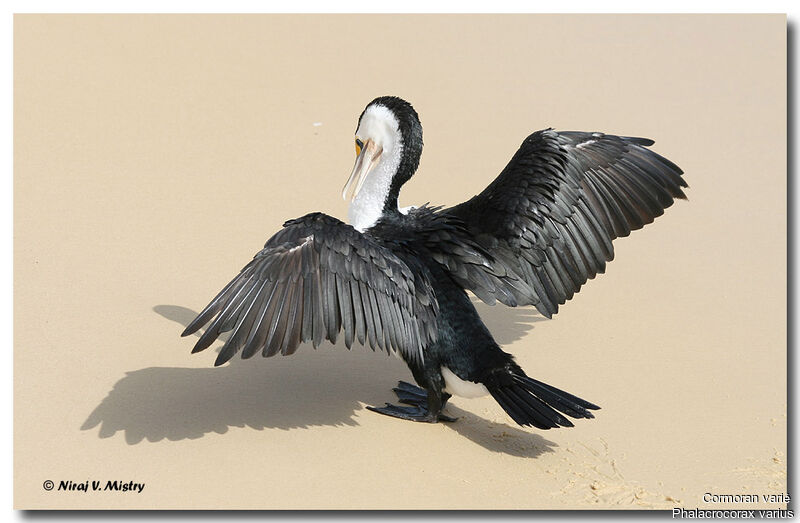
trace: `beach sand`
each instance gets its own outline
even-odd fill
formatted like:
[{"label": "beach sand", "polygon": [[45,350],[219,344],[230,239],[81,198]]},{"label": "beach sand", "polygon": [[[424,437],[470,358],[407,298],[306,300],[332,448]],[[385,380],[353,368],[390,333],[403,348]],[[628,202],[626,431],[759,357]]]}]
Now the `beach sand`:
[{"label": "beach sand", "polygon": [[[786,37],[784,16],[274,16],[16,15],[15,19],[14,444],[15,508],[555,509],[785,508],[785,503],[707,503],[705,495],[786,493]],[[530,308],[476,306],[496,338],[530,375],[601,405],[595,420],[577,420],[574,428],[545,431],[518,427],[491,398],[453,399],[447,410],[457,423],[415,424],[375,414],[364,407],[395,400],[390,387],[412,376],[401,360],[358,346],[303,346],[291,357],[239,359],[214,369],[215,350],[190,355],[196,337],[179,338],[182,329],[285,221],[315,210],[346,218],[340,192],[354,162],[353,137],[358,115],[370,99],[388,93],[412,101],[425,129],[421,168],[401,194],[400,205],[454,204],[469,198],[493,180],[529,132],[548,127],[650,137],[656,150],[685,169],[689,200],[678,202],[653,224],[615,242],[617,258],[549,321]],[[143,491],[92,490],[91,480],[145,483]],[[89,492],[59,489],[61,482],[89,483]]]}]

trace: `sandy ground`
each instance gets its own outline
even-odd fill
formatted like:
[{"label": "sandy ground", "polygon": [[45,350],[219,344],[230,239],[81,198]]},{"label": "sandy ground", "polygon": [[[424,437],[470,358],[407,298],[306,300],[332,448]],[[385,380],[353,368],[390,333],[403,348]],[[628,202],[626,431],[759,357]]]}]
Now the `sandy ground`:
[{"label": "sandy ground", "polygon": [[[15,508],[554,508],[785,507],[781,504],[704,504],[703,494],[765,494],[786,492],[786,330],[785,19],[781,16],[462,16],[458,17],[248,16],[19,16],[15,17]],[[420,171],[401,194],[401,204],[457,204],[492,181],[527,133],[547,126],[652,137],[658,150],[686,170],[690,201],[678,203],[653,225],[616,242],[616,260],[549,321],[532,310],[477,305],[489,328],[529,374],[602,405],[596,419],[554,431],[521,430],[492,399],[454,399],[448,413],[461,418],[455,424],[415,424],[377,415],[364,407],[392,400],[391,386],[411,375],[401,361],[362,347],[304,346],[292,357],[235,361],[213,369],[214,351],[190,355],[193,339],[178,338],[182,329],[284,221],[317,209],[342,218],[347,214],[339,193],[352,165],[355,120],[368,100],[395,93],[414,103],[422,118],[426,146]],[[60,481],[145,482],[142,493],[58,491]]]}]

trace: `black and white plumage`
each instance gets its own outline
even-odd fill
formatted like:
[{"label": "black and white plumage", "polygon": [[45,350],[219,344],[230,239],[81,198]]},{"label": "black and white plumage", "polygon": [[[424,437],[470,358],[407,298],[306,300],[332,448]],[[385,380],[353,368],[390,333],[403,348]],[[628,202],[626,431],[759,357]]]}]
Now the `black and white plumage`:
[{"label": "black and white plumage", "polygon": [[451,393],[472,396],[489,393],[517,423],[545,429],[573,425],[566,417],[591,418],[596,405],[529,377],[495,342],[466,294],[467,289],[488,304],[533,305],[548,318],[613,259],[613,240],[654,221],[677,198],[685,198],[680,168],[649,149],[652,140],[581,132],[538,131],[527,138],[501,174],[481,194],[451,208],[421,206],[403,213],[398,207],[399,188],[416,172],[422,150],[422,128],[414,107],[397,97],[382,97],[372,101],[362,113],[356,133],[357,161],[343,194],[352,193],[347,223],[316,212],[287,222],[182,333],[186,336],[209,324],[192,352],[208,348],[223,332],[232,331],[217,357],[217,366],[236,356],[293,354],[301,343],[343,339],[348,348],[355,342],[399,354],[405,360],[420,388],[402,381],[394,390],[403,406],[369,407],[379,413],[417,421],[453,420],[441,412]]}]

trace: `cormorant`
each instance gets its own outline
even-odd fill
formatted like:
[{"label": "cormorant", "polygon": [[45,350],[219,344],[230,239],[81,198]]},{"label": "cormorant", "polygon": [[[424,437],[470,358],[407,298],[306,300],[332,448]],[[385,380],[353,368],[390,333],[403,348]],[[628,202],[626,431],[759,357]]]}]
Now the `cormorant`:
[{"label": "cormorant", "polygon": [[613,257],[612,241],[652,222],[677,198],[685,199],[681,168],[647,148],[653,140],[596,133],[541,130],[528,136],[500,175],[481,193],[457,206],[398,209],[398,193],[418,168],[423,145],[421,123],[411,103],[388,95],[371,101],[360,116],[355,137],[357,160],[342,195],[351,194],[347,223],[318,212],[289,221],[185,329],[185,337],[211,322],[191,352],[205,350],[222,332],[231,331],[214,364],[223,364],[240,351],[243,358],[293,354],[301,343],[311,342],[315,348],[325,339],[335,343],[342,330],[348,349],[355,341],[401,355],[420,387],[401,381],[394,390],[403,406],[367,407],[374,411],[403,419],[429,422],[456,421],[441,412],[451,393],[471,397],[489,393],[517,424],[545,429],[573,425],[567,418],[592,418],[596,405],[532,378],[495,342],[466,293],[467,289],[488,304],[533,305],[548,319]]}]

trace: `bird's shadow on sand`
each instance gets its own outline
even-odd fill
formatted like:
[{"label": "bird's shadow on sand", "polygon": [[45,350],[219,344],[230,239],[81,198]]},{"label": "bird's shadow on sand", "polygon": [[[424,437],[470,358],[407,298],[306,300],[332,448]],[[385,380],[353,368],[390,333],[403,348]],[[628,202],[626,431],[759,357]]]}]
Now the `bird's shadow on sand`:
[{"label": "bird's shadow on sand", "polygon": [[[271,428],[285,430],[318,426],[357,425],[355,414],[363,409],[362,403],[378,405],[395,399],[389,389],[400,379],[410,380],[410,372],[401,360],[355,346],[352,351],[363,351],[360,355],[343,354],[348,350],[340,343],[333,346],[326,344],[316,350],[304,345],[292,357],[254,358],[248,362],[237,358],[222,367],[196,368],[151,367],[129,372],[117,383],[81,426],[82,431],[99,427],[99,438],[108,438],[123,430],[126,442],[131,445],[146,441],[197,439],[210,432],[225,433],[230,427]],[[498,425],[451,405],[446,411],[460,420],[446,425],[461,435],[491,451],[523,457],[535,457],[551,450],[556,444],[540,436],[505,425]],[[501,345],[522,338],[535,322],[543,319],[530,309],[502,309],[476,304],[485,322]],[[196,316],[196,312],[184,307],[172,305],[158,305],[152,309],[164,318],[185,326]],[[193,342],[187,339],[187,356]]]}]

